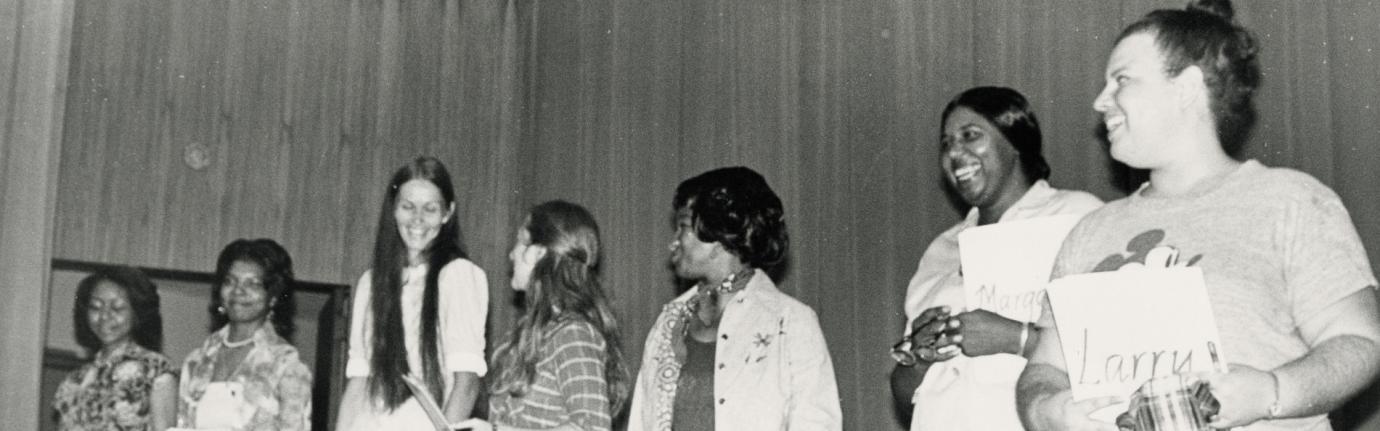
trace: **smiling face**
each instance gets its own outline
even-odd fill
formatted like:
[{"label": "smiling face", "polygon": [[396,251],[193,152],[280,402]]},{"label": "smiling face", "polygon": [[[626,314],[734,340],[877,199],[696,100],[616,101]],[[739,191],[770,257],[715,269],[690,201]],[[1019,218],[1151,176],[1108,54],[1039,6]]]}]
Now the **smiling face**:
[{"label": "smiling face", "polygon": [[452,214],[454,205],[446,203],[439,188],[431,182],[423,179],[413,179],[402,184],[399,188],[394,210],[394,214],[399,234],[406,246],[411,264],[421,263],[416,261],[437,237],[443,225]]},{"label": "smiling face", "polygon": [[514,245],[508,256],[512,265],[512,278],[509,287],[519,291],[525,291],[530,287],[532,274],[536,264],[544,255],[546,248],[541,245],[531,243],[531,236],[525,225],[516,232]]},{"label": "smiling face", "polygon": [[1184,140],[1174,138],[1172,133],[1185,123],[1177,114],[1184,110],[1177,101],[1177,90],[1172,77],[1167,76],[1164,56],[1156,44],[1154,35],[1149,32],[1141,32],[1126,37],[1117,44],[1110,55],[1106,70],[1106,85],[1094,102],[1094,109],[1101,114],[1111,143],[1110,153],[1113,158],[1132,167],[1143,169],[1153,169],[1165,166],[1177,151],[1176,146]]},{"label": "smiling face", "polygon": [[1010,185],[1021,181],[1019,154],[995,126],[984,117],[964,106],[958,106],[950,112],[944,122],[940,163],[946,179],[967,204],[980,208],[985,208],[999,201],[1004,193],[1018,192],[1021,188]]},{"label": "smiling face", "polygon": [[87,323],[92,332],[101,343],[103,348],[124,343],[130,341],[135,318],[133,309],[125,289],[114,282],[103,280],[93,288],[86,310]]},{"label": "smiling face", "polygon": [[227,272],[226,278],[222,280],[219,292],[227,318],[232,324],[241,323],[260,324],[266,319],[271,307],[269,296],[264,281],[265,274],[261,266],[252,262],[238,260],[233,263]]}]

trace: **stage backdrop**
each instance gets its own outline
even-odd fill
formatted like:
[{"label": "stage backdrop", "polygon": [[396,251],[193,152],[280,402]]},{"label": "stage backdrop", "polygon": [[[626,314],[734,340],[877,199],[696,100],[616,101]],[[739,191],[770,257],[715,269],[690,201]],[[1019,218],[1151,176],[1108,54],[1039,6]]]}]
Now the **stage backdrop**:
[{"label": "stage backdrop", "polygon": [[[678,181],[713,167],[744,164],[763,172],[786,203],[793,258],[782,288],[817,309],[835,363],[847,429],[896,429],[886,381],[892,363],[885,352],[901,331],[904,288],[926,243],[963,214],[944,190],[937,161],[938,112],[951,96],[972,85],[1006,85],[1028,94],[1041,120],[1055,185],[1116,199],[1136,181],[1109,162],[1094,132],[1098,121],[1091,107],[1113,39],[1123,26],[1157,6],[1181,7],[1181,1],[708,1],[286,1],[135,0],[76,4],[61,159],[55,250],[56,257],[208,271],[220,246],[238,237],[274,237],[287,244],[306,279],[351,283],[367,266],[386,175],[416,154],[436,155],[451,167],[461,194],[461,219],[470,253],[491,277],[493,342],[511,326],[505,253],[525,207],[546,199],[563,198],[589,206],[603,226],[606,282],[615,298],[629,359],[641,357],[643,338],[661,305],[675,294],[665,262],[671,233],[669,200]],[[1287,0],[1238,1],[1238,16],[1261,39],[1265,84],[1258,98],[1262,121],[1245,156],[1306,171],[1336,189],[1348,206],[1376,265],[1380,259],[1380,184],[1369,172],[1380,159],[1380,53],[1380,3],[1373,1],[1298,3]]]}]

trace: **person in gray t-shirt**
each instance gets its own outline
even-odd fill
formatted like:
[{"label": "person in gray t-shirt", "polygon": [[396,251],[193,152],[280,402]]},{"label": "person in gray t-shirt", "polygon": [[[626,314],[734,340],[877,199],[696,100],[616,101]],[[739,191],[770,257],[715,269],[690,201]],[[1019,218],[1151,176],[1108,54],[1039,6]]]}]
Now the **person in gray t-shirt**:
[{"label": "person in gray t-shirt", "polygon": [[[1380,328],[1373,272],[1350,218],[1338,197],[1320,182],[1300,172],[1238,161],[1230,155],[1241,146],[1255,118],[1250,98],[1260,79],[1252,36],[1231,20],[1231,5],[1224,1],[1198,1],[1184,10],[1156,10],[1130,26],[1120,35],[1105,68],[1107,84],[1093,105],[1103,116],[1113,159],[1150,172],[1150,180],[1133,194],[1089,214],[1068,236],[1054,268],[1054,277],[1142,266],[1192,266],[1202,269],[1210,302],[1230,364],[1230,371],[1204,376],[1222,408],[1210,418],[1212,428],[1248,430],[1329,430],[1326,414],[1365,387],[1380,370]],[[1108,397],[1074,402],[1058,335],[1041,337],[1018,384],[1017,407],[1028,430],[1116,430],[1117,426],[1089,418],[1088,413],[1117,401]],[[1053,321],[1046,314],[1039,325],[1048,329]]]}]

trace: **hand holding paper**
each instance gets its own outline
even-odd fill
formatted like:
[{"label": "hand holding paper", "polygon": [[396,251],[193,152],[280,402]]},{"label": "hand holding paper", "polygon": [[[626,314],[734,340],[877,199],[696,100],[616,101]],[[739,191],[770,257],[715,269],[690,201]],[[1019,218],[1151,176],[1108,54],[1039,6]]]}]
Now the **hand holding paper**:
[{"label": "hand holding paper", "polygon": [[[1084,400],[1104,396],[1129,397],[1140,385],[1154,377],[1176,374],[1213,371],[1224,356],[1214,347],[1221,344],[1201,271],[1196,268],[1130,270],[1076,275],[1055,280],[1048,289],[1049,300],[1058,330],[1074,400]],[[1120,411],[1108,410],[1097,414],[1110,422]]]},{"label": "hand holding paper", "polygon": [[1228,373],[1209,373],[1204,376],[1212,394],[1220,404],[1220,410],[1215,419],[1210,425],[1215,428],[1224,429],[1247,425],[1268,416],[1271,402],[1276,398],[1276,379],[1268,372],[1243,365],[1232,364]]},{"label": "hand holding paper", "polygon": [[954,317],[957,323],[957,328],[948,331],[960,337],[962,350],[965,355],[974,357],[1002,353],[1015,353],[1023,323],[1002,316],[991,311],[980,309],[961,313]]}]

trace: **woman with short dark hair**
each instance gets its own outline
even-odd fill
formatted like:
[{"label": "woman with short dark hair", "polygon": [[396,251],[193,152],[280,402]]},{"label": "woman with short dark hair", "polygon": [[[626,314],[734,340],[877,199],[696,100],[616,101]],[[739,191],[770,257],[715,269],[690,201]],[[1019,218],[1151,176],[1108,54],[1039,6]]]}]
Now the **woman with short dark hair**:
[{"label": "woman with short dark hair", "polygon": [[950,429],[1021,430],[1021,424],[1012,406],[995,400],[1013,399],[1023,355],[1041,334],[1027,321],[1040,310],[1007,310],[1004,315],[967,304],[960,258],[958,235],[971,228],[998,223],[1065,215],[1080,216],[1101,206],[1101,201],[1086,192],[1056,189],[1046,181],[1051,171],[1042,154],[1042,134],[1036,116],[1023,95],[1013,89],[1001,87],[973,87],[956,96],[945,106],[941,119],[939,163],[948,186],[970,207],[964,219],[935,238],[926,249],[906,290],[905,311],[908,318],[903,341],[896,346],[897,365],[891,374],[894,403],[911,417],[910,430]]},{"label": "woman with short dark hair", "polygon": [[294,279],[291,257],[283,247],[271,239],[238,239],[223,248],[218,258],[209,309],[213,331],[203,344],[191,352],[184,361],[179,394],[178,423],[180,427],[195,429],[227,429],[237,431],[278,431],[310,429],[312,374],[300,358],[298,350],[285,338],[292,332]]},{"label": "woman with short dark hair", "polygon": [[113,266],[87,276],[79,283],[73,309],[77,342],[95,358],[68,374],[57,389],[54,403],[61,430],[100,430],[161,431],[175,424],[177,373],[167,357],[161,354],[162,329],[157,288],[141,270],[127,266]]},{"label": "woman with short dark hair", "polygon": [[778,290],[769,274],[786,260],[789,243],[782,203],[760,174],[743,166],[712,170],[680,183],[672,203],[676,233],[669,247],[676,277],[694,283],[694,287],[665,306],[648,336],[630,412],[629,430],[841,430],[841,414],[832,363],[814,310]]}]

